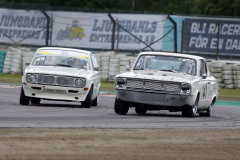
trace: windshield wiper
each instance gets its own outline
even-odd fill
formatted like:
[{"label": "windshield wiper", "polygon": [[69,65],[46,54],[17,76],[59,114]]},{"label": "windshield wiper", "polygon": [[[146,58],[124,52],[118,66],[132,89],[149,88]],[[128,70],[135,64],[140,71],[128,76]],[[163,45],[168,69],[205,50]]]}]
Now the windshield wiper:
[{"label": "windshield wiper", "polygon": [[177,71],[173,70],[169,70],[166,69],[162,70],[158,70],[160,71],[164,71],[177,73]]},{"label": "windshield wiper", "polygon": [[58,63],[60,64],[55,64],[55,66],[70,67],[72,68],[72,66],[64,64],[62,64]]}]

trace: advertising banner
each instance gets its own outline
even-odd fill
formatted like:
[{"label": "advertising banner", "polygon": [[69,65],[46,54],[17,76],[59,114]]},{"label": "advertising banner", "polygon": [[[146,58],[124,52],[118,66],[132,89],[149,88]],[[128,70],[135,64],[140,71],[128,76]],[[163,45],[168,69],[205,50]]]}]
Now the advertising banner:
[{"label": "advertising banner", "polygon": [[[53,20],[53,26],[52,45],[57,46],[63,46],[83,48],[106,49],[111,49],[112,41],[112,32],[113,24],[107,14],[108,13],[94,13],[72,12],[52,12]],[[139,50],[149,44],[153,42],[162,36],[163,30],[163,22],[161,21],[164,17],[157,15],[151,15],[129,14],[112,14],[113,18],[125,29],[129,32],[133,34],[142,41],[136,39],[124,30],[116,26],[115,31],[115,50],[118,44],[118,49],[131,50]],[[161,49],[161,41],[152,46],[154,49],[159,50]],[[140,42],[143,41],[144,43]]]},{"label": "advertising banner", "polygon": [[[114,19],[118,22],[123,29],[119,28],[119,40],[115,39],[117,40],[114,42],[119,41],[119,48],[123,49],[138,50],[162,50],[162,40],[159,40],[162,38],[164,30],[164,24],[166,17],[166,16],[159,15],[155,15],[133,14],[113,14]],[[131,35],[132,34],[141,40],[138,40]]]},{"label": "advertising banner", "polygon": [[234,19],[225,19],[221,18],[217,19],[196,18],[186,18],[185,21],[184,29],[183,46],[183,51],[191,53],[191,52],[200,53],[212,54],[216,54],[217,50],[217,46],[219,46],[219,53],[229,55],[240,54],[240,20]]},{"label": "advertising banner", "polygon": [[0,9],[0,42],[4,43],[19,44],[41,45],[45,44],[46,30],[46,25],[47,21],[43,14],[39,11],[33,11],[6,9]]}]

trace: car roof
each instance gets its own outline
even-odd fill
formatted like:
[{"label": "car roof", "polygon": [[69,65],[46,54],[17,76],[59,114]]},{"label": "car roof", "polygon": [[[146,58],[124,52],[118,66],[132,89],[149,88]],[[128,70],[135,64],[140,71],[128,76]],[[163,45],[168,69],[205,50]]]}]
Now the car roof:
[{"label": "car roof", "polygon": [[56,47],[42,47],[37,50],[53,50],[51,49],[59,50],[63,50],[72,51],[84,53],[89,54],[91,54],[91,52],[89,51],[78,49],[70,48]]},{"label": "car roof", "polygon": [[164,52],[142,52],[138,55],[148,54],[149,55],[161,55],[168,56],[181,57],[195,59],[205,59],[202,57],[193,55],[178,53]]}]

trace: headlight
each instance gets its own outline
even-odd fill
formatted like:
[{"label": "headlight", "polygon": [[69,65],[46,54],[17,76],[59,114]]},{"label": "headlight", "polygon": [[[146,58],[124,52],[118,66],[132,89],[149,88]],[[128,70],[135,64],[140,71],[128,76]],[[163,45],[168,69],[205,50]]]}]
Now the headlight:
[{"label": "headlight", "polygon": [[78,87],[84,87],[85,85],[85,80],[83,79],[76,79],[75,82],[75,86]]},{"label": "headlight", "polygon": [[183,93],[188,93],[188,95],[191,91],[191,85],[189,84],[184,83],[183,85],[182,83],[181,89]]},{"label": "headlight", "polygon": [[28,74],[27,77],[27,82],[31,83],[35,83],[37,80],[37,75],[33,74]]},{"label": "headlight", "polygon": [[117,78],[115,82],[115,87],[118,88],[126,88],[126,79],[124,78]]}]

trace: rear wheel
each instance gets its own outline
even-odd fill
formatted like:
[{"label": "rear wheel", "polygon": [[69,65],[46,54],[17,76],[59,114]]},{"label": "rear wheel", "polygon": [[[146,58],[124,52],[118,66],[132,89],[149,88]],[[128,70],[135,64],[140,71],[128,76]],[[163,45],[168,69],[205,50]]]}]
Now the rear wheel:
[{"label": "rear wheel", "polygon": [[41,99],[39,98],[31,98],[31,103],[34,104],[40,104]]},{"label": "rear wheel", "polygon": [[114,107],[115,113],[122,115],[126,115],[129,109],[129,107],[128,103],[117,98],[115,98],[115,103]]},{"label": "rear wheel", "polygon": [[83,101],[81,105],[82,105],[82,107],[86,108],[90,108],[92,104],[92,93],[93,91],[92,86],[87,96],[85,101]]},{"label": "rear wheel", "polygon": [[20,98],[20,104],[23,105],[29,105],[29,102],[30,98],[26,96],[25,95],[23,88],[21,89]]},{"label": "rear wheel", "polygon": [[187,117],[195,117],[197,113],[198,106],[199,102],[199,95],[196,100],[194,105],[192,106],[185,106],[182,111],[182,116]]},{"label": "rear wheel", "polygon": [[135,107],[135,111],[137,114],[144,115],[147,113],[147,110],[141,107]]}]

